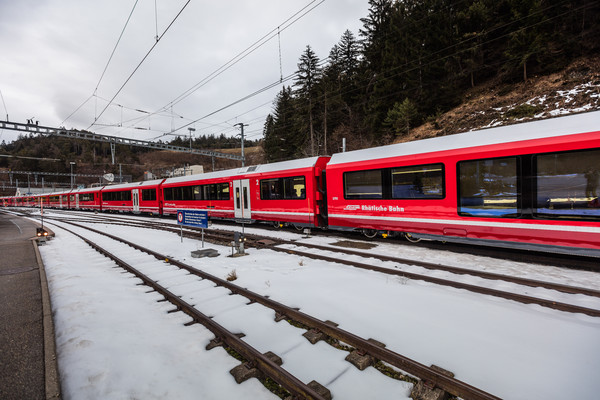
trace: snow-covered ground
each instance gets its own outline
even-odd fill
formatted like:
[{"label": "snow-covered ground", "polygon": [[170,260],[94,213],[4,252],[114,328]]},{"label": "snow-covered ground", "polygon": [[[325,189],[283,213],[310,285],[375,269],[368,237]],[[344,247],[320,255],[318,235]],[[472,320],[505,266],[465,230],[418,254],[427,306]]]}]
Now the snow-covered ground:
[{"label": "snow-covered ground", "polygon": [[[196,259],[190,257],[190,251],[200,248],[200,242],[165,232],[113,225],[93,224],[94,228],[124,237],[222,278],[235,269],[238,278],[235,283],[324,320],[333,320],[345,329],[366,338],[374,338],[386,344],[388,348],[428,365],[435,364],[454,372],[457,378],[500,397],[510,399],[594,399],[600,390],[597,372],[600,368],[600,318],[571,314],[464,291],[271,251],[250,249],[247,257],[229,258],[230,248],[206,244],[222,253],[218,258]],[[213,335],[200,325],[183,326],[190,319],[179,313],[167,314],[168,304],[156,302],[157,294],[148,294],[138,280],[120,270],[81,241],[55,225],[56,238],[40,248],[46,266],[53,305],[61,381],[65,399],[118,398],[201,398],[205,399],[276,398],[254,379],[237,386],[228,371],[239,363],[219,348],[207,352],[204,348]],[[222,299],[204,299],[200,306],[215,309],[214,320],[233,330],[245,329],[246,339],[262,352],[271,350],[283,358],[285,368],[306,382],[314,379],[329,388],[335,399],[407,398],[412,385],[385,377],[371,367],[362,372],[343,360],[346,354],[321,342],[313,346],[301,336],[302,331],[283,322],[274,323],[272,311],[242,304],[238,307],[216,306]],[[528,277],[600,289],[600,275],[591,272],[566,270],[506,261],[489,262],[481,257],[422,249],[389,242],[367,251]],[[333,243],[337,240],[318,236],[306,239],[292,232],[278,232],[301,242]],[[574,301],[598,308],[598,299],[583,298]],[[527,288],[529,294],[537,295],[541,289]],[[256,232],[255,228],[246,227],[246,232]],[[314,357],[309,364],[306,355]]]}]

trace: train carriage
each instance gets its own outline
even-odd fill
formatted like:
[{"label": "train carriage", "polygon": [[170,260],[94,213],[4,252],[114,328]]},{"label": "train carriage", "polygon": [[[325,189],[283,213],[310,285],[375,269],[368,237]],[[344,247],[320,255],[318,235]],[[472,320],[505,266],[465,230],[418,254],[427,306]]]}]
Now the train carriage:
[{"label": "train carriage", "polygon": [[[252,220],[271,222],[275,224],[291,224],[297,227],[321,227],[326,226],[322,174],[330,157],[313,157],[297,160],[247,167],[245,172],[236,178],[237,183],[234,182],[234,190],[236,217],[248,218]],[[249,191],[251,199],[248,205],[245,201],[245,190]],[[242,202],[237,202],[241,196]]]},{"label": "train carriage", "polygon": [[62,197],[60,192],[53,192],[48,194],[48,201],[46,205],[49,209],[50,208],[56,209],[63,208],[62,203]]},{"label": "train carriage", "polygon": [[180,177],[170,178],[164,180],[161,186],[162,194],[162,211],[164,215],[175,215],[179,209],[206,211],[209,218],[223,218],[234,219],[234,213],[233,198],[231,195],[233,186],[231,176],[237,172],[237,169]]},{"label": "train carriage", "polygon": [[101,187],[94,187],[92,188],[87,188],[74,190],[69,193],[69,204],[71,209],[80,210],[101,211],[101,204],[100,195]]},{"label": "train carriage", "polygon": [[131,184],[132,200],[132,212],[137,213],[147,213],[153,215],[157,214],[160,215],[162,214],[163,197],[161,184],[165,179],[158,179],[156,180],[145,181]]},{"label": "train carriage", "polygon": [[205,210],[210,218],[222,218],[249,222],[258,221],[271,222],[275,224],[290,223],[299,226],[324,226],[319,221],[320,212],[317,204],[323,200],[322,195],[317,190],[321,174],[329,157],[314,157],[305,159],[245,167],[187,177],[169,178],[162,185],[164,200],[163,214],[175,214],[178,209]]},{"label": "train carriage", "polygon": [[71,208],[71,204],[75,205],[75,197],[70,195],[71,191],[73,190],[68,190],[70,191],[60,193],[59,196],[59,200],[60,208],[64,208],[69,209]]},{"label": "train carriage", "polygon": [[600,112],[588,113],[453,135],[334,155],[327,167],[329,226],[345,229],[361,229],[367,232],[385,231],[402,232],[410,238],[436,239],[571,253],[600,255],[600,205],[598,200],[600,181]]},{"label": "train carriage", "polygon": [[[138,183],[131,184],[123,184],[107,186],[103,187],[100,191],[100,211],[121,212],[133,212],[134,210],[138,210],[139,204],[139,193],[137,189],[133,190]],[[135,203],[137,207],[133,207]]]}]

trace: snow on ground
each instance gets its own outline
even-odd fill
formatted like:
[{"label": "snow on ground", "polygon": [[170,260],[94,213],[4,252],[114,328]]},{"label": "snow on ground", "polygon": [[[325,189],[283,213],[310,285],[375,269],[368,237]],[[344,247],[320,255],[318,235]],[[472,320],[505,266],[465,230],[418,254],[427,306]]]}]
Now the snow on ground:
[{"label": "snow on ground", "polygon": [[209,352],[203,349],[213,337],[211,332],[199,325],[183,328],[188,319],[179,314],[167,314],[168,304],[155,302],[160,296],[145,293],[149,288],[137,285],[140,281],[116,268],[104,257],[78,239],[57,230],[56,238],[40,248],[48,276],[55,326],[59,370],[64,399],[194,399],[199,397],[203,399],[248,398],[263,399],[276,398],[255,379],[237,386],[228,371],[239,363],[219,347]]},{"label": "snow on ground", "polygon": [[[125,237],[222,278],[235,269],[238,279],[236,283],[324,320],[334,320],[343,328],[366,338],[372,337],[386,344],[388,348],[428,365],[435,364],[454,372],[457,378],[503,398],[518,399],[596,398],[600,388],[596,375],[600,367],[600,318],[576,315],[431,284],[265,250],[249,250],[250,256],[232,259],[229,248],[206,244],[222,253],[218,258],[192,259],[189,252],[200,248],[200,242],[164,232],[112,225],[93,224],[94,228]],[[57,228],[57,237],[41,248],[49,279],[56,327],[60,373],[66,398],[253,398],[275,398],[254,379],[237,386],[228,372],[237,362],[219,348],[207,352],[203,348],[213,335],[200,326],[184,327],[180,314],[166,314],[164,303],[160,303],[129,275],[121,273],[81,242]],[[342,361],[346,354],[321,343],[310,347],[300,340],[283,351],[284,367],[304,379],[312,380],[317,373],[337,399],[387,398],[374,387],[364,388],[365,375],[381,375],[371,368],[362,373],[348,363],[343,369],[329,368],[336,356]],[[389,243],[370,250],[405,257],[511,273],[537,279],[543,278],[594,288],[600,288],[599,274],[502,261],[490,266],[480,257],[432,251]],[[270,337],[270,330],[257,325],[252,336],[259,347],[278,340]],[[410,385],[385,379],[396,388],[399,398],[408,396]],[[317,360],[307,367],[300,355],[313,353]],[[303,241],[332,242],[337,240],[314,236]],[[236,324],[232,315],[223,314],[221,321]],[[301,237],[293,232],[280,232],[284,236]],[[323,371],[314,371],[320,364]]]}]

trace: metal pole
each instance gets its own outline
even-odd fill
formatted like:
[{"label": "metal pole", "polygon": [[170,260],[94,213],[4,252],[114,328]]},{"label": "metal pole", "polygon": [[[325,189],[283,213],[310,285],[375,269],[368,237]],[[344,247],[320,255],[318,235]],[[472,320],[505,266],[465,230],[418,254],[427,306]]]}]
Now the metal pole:
[{"label": "metal pole", "polygon": [[242,167],[246,166],[245,165],[244,146],[244,126],[249,126],[248,124],[239,123],[234,125],[235,126],[240,126],[241,132],[241,151],[242,163]]},{"label": "metal pole", "polygon": [[73,173],[73,165],[75,165],[75,162],[70,162],[71,172],[71,184],[70,186],[72,190],[73,188],[73,184],[74,180]]},{"label": "metal pole", "polygon": [[189,127],[188,130],[189,130],[190,138],[190,153],[192,149],[192,132],[196,131],[195,130],[195,128]]}]

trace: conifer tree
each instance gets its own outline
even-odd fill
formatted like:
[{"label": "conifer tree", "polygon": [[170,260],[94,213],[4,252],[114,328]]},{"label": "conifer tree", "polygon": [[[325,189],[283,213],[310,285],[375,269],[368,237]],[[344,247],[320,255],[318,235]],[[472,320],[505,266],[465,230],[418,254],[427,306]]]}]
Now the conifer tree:
[{"label": "conifer tree", "polygon": [[298,97],[308,119],[308,129],[310,133],[310,156],[316,156],[315,147],[314,116],[314,105],[316,98],[316,86],[320,77],[319,59],[308,44],[306,48],[301,56],[298,64],[297,77],[293,85],[298,88],[297,91]]}]

